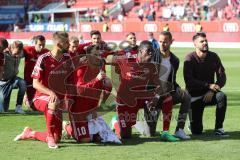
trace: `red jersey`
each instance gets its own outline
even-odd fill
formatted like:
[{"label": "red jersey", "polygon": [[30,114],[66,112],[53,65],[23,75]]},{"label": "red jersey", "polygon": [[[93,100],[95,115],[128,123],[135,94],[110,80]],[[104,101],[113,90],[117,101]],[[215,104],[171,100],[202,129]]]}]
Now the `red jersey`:
[{"label": "red jersey", "polygon": [[24,78],[27,83],[28,84],[32,84],[32,79],[31,75],[33,71],[33,69],[37,60],[39,56],[45,53],[49,52],[49,50],[45,48],[40,51],[42,52],[36,52],[35,47],[33,46],[25,46],[23,50],[24,55],[25,59],[24,74]]},{"label": "red jersey", "polygon": [[158,68],[159,66],[153,63],[137,63],[136,59],[132,59],[132,63],[128,61],[129,59],[120,58],[117,62],[117,64],[119,67],[121,75],[120,76],[120,83],[118,88],[117,97],[117,102],[126,104],[130,106],[135,106],[137,101],[137,99],[145,99],[153,97],[155,93],[154,92],[153,90],[148,90],[150,89],[149,87],[153,85],[153,81],[158,78]]},{"label": "red jersey", "polygon": [[[69,72],[69,67],[72,67],[73,70],[73,66],[70,66],[62,67],[59,69],[57,68],[62,65],[64,66],[66,61],[71,59],[69,54],[65,53],[63,55],[61,59],[59,60],[56,59],[52,56],[51,51],[40,56],[39,57],[33,70],[32,77],[32,78],[37,79],[46,87],[51,89],[53,89],[49,87],[49,77],[53,76],[60,77],[61,77],[62,74],[62,79],[59,79],[59,81],[65,80],[63,79],[67,77],[66,76],[67,72]],[[49,95],[44,94],[37,90],[34,98],[37,99],[46,99]],[[56,80],[56,84],[57,86],[57,82]],[[60,84],[61,85],[61,82],[59,82]],[[61,87],[63,87],[62,86],[58,86]]]}]

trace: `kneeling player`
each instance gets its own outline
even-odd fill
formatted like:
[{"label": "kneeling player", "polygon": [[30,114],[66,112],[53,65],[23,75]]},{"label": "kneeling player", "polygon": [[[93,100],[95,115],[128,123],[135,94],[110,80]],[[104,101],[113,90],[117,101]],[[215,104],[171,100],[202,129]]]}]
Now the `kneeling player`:
[{"label": "kneeling player", "polygon": [[[118,122],[115,127],[117,133],[119,137],[124,138],[130,138],[131,136],[132,126],[136,124],[137,113],[142,106],[146,110],[150,110],[147,108],[154,108],[158,105],[162,105],[162,110],[164,114],[164,131],[168,131],[170,123],[169,119],[171,119],[172,104],[171,97],[163,97],[163,106],[160,100],[160,95],[169,91],[170,90],[162,91],[164,90],[159,90],[157,86],[162,85],[159,81],[159,72],[160,66],[151,62],[154,51],[151,43],[147,41],[143,41],[140,45],[138,51],[137,57],[133,63],[132,63],[127,60],[122,59],[117,62],[118,66],[120,66],[121,74],[121,82],[118,90],[117,97],[117,108]],[[151,86],[153,86],[151,91]]]},{"label": "kneeling player", "polygon": [[[53,34],[53,50],[40,56],[37,61],[32,74],[33,80],[33,87],[37,90],[34,99],[34,104],[37,110],[44,113],[46,121],[47,131],[43,132],[33,131],[30,127],[25,127],[24,131],[13,140],[18,141],[16,140],[34,139],[39,140],[47,143],[49,148],[53,149],[58,148],[57,143],[61,140],[62,126],[62,114],[60,109],[59,102],[63,100],[65,93],[59,93],[55,92],[55,89],[50,86],[50,81],[49,77],[54,76],[58,77],[62,75],[62,79],[66,78],[65,77],[65,73],[70,71],[68,70],[73,70],[73,65],[68,66],[65,62],[70,59],[70,55],[65,52],[68,50],[69,44],[68,34],[65,32],[57,32]],[[60,69],[62,70],[57,70],[59,66],[65,66]],[[58,87],[62,87],[60,84]]]},{"label": "kneeling player", "polygon": [[99,54],[100,49],[98,45],[92,45],[87,47],[86,57],[79,57],[79,61],[76,56],[73,61],[76,67],[80,60],[81,64],[76,72],[75,78],[74,82],[77,84],[78,92],[78,96],[72,96],[73,102],[72,106],[69,109],[69,116],[71,125],[66,125],[62,128],[66,130],[68,135],[73,137],[77,142],[88,142],[93,141],[110,142],[121,143],[117,137],[111,130],[102,118],[97,115],[97,111],[100,101],[102,92],[111,92],[112,87],[110,80],[106,75],[102,60]]}]

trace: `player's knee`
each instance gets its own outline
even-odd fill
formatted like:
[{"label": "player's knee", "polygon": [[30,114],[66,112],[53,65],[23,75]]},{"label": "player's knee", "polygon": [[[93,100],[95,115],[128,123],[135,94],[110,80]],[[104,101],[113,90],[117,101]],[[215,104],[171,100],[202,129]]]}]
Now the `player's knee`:
[{"label": "player's knee", "polygon": [[217,102],[225,102],[227,98],[227,96],[222,92],[217,92],[216,95]]}]

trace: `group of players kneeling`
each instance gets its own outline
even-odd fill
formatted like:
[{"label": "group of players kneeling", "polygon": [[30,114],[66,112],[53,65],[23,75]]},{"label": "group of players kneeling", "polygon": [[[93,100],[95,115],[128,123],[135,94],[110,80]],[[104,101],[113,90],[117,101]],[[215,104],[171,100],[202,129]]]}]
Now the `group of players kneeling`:
[{"label": "group of players kneeling", "polygon": [[[57,148],[62,136],[62,130],[64,130],[68,136],[73,138],[78,142],[110,142],[122,144],[123,140],[131,137],[133,125],[143,134],[147,136],[155,136],[156,127],[160,111],[163,113],[163,130],[161,134],[161,140],[174,142],[180,139],[186,140],[191,138],[183,131],[190,104],[190,98],[186,91],[180,89],[176,82],[176,73],[169,72],[166,77],[167,69],[160,64],[159,55],[159,50],[153,48],[152,43],[147,40],[142,41],[139,46],[136,43],[136,35],[132,33],[127,34],[125,44],[121,49],[115,50],[102,40],[100,31],[90,31],[91,42],[80,44],[76,37],[71,37],[65,32],[55,32],[53,35],[53,49],[44,53],[35,56],[36,62],[31,75],[32,81],[32,90],[36,90],[33,97],[28,99],[31,104],[32,108],[44,113],[46,120],[47,132],[42,132],[34,131],[29,127],[25,127],[22,133],[16,136],[14,140],[20,140],[33,139],[42,141],[47,143],[49,148]],[[109,127],[101,116],[97,112],[100,106],[104,105],[113,88],[112,83],[113,78],[118,79],[119,85],[113,86],[117,89],[116,102],[116,111],[117,115],[112,120],[112,128]],[[176,130],[174,136],[169,133],[169,129],[172,115],[173,97],[170,92],[176,92],[184,98],[180,101],[184,103],[181,108],[179,113]],[[145,122],[137,122],[137,114],[141,107],[144,111]],[[161,32],[162,39],[172,39],[171,32]],[[106,65],[112,66],[111,68],[113,73],[109,79],[106,73]],[[63,112],[67,111],[70,123],[63,122]],[[42,50],[45,44],[45,39],[37,39],[36,43],[43,43]],[[177,62],[179,66],[179,60],[176,58]],[[160,77],[165,75],[165,79]]]}]

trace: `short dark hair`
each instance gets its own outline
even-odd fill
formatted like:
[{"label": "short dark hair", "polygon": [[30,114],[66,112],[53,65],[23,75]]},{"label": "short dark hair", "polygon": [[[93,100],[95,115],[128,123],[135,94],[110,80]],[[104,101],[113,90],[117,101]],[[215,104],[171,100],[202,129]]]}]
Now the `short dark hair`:
[{"label": "short dark hair", "polygon": [[138,50],[140,50],[147,47],[152,47],[152,43],[150,41],[146,40],[145,40],[141,42],[138,48]]},{"label": "short dark hair", "polygon": [[35,44],[39,41],[45,41],[46,40],[44,36],[42,35],[36,35],[38,36],[34,36],[33,39],[33,40]]},{"label": "short dark hair", "polygon": [[95,53],[101,49],[101,47],[98,43],[97,45],[89,45],[86,49],[86,54],[90,54]]},{"label": "short dark hair", "polygon": [[172,39],[172,35],[171,32],[167,31],[163,31],[159,34],[162,35],[167,36],[171,39]]},{"label": "short dark hair", "polygon": [[55,32],[53,34],[53,41],[61,41],[69,38],[69,36],[67,32],[59,31]]},{"label": "short dark hair", "polygon": [[197,38],[202,37],[206,38],[206,33],[202,32],[197,32],[193,37],[192,39],[194,42]]},{"label": "short dark hair", "polygon": [[130,35],[131,35],[135,36],[136,34],[134,32],[130,32],[126,34],[126,38],[127,37]]},{"label": "short dark hair", "polygon": [[9,44],[8,43],[8,42],[5,38],[1,37],[0,38],[0,47],[4,49],[3,50],[7,48]]},{"label": "short dark hair", "polygon": [[91,38],[93,35],[100,35],[101,37],[101,35],[100,31],[96,30],[92,30],[90,33]]}]

